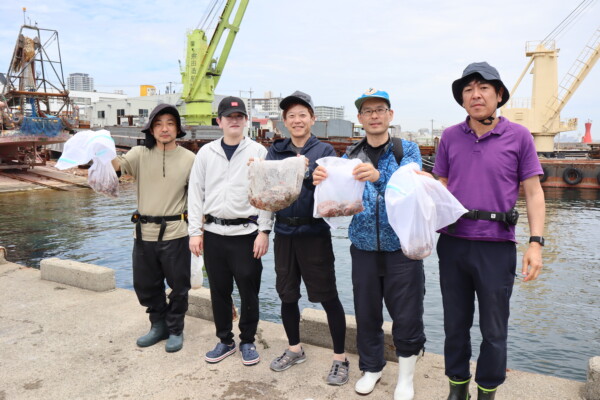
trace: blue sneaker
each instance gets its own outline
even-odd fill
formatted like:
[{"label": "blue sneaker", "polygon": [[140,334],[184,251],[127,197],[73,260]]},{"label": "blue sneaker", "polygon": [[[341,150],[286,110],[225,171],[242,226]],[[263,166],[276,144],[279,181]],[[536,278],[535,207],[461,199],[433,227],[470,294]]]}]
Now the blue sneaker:
[{"label": "blue sneaker", "polygon": [[254,344],[252,343],[241,343],[240,346],[240,350],[242,354],[242,361],[244,365],[249,366],[257,364],[260,361],[260,357],[258,353]]},{"label": "blue sneaker", "polygon": [[205,361],[209,363],[217,363],[221,361],[225,358],[235,353],[236,349],[235,343],[228,345],[219,342],[214,349],[206,353],[205,357]]}]

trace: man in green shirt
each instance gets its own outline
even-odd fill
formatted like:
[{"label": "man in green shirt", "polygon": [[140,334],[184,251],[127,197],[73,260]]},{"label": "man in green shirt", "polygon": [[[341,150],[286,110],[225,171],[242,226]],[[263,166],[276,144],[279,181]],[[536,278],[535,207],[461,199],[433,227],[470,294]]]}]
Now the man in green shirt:
[{"label": "man in green shirt", "polygon": [[[176,140],[186,134],[182,129],[179,113],[173,105],[161,104],[152,111],[148,122],[142,131],[146,134],[145,145],[134,147],[127,153],[112,160],[114,169],[135,178],[137,189],[137,210],[132,219],[135,224],[135,238],[132,257],[133,263],[133,281],[136,294],[141,305],[146,307],[152,327],[147,334],[137,339],[137,346],[142,347],[152,346],[162,340],[168,339],[165,348],[167,352],[176,352],[182,348],[183,340],[184,317],[188,307],[188,292],[190,288],[190,267],[191,255],[188,244],[186,209],[187,201],[187,188],[191,169],[195,155],[190,151],[177,145]],[[165,278],[171,290],[168,303],[165,294]]]}]

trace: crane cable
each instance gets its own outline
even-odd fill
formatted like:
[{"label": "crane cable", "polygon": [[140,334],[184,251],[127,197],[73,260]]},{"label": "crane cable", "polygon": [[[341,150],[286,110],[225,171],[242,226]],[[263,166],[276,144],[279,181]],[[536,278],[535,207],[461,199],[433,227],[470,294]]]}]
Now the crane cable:
[{"label": "crane cable", "polygon": [[211,17],[219,0],[212,0],[212,2],[208,4],[208,6],[204,14],[204,19],[200,22],[196,28],[197,29],[205,30],[207,26],[207,22]]},{"label": "crane cable", "polygon": [[[218,0],[218,4],[216,4],[215,10],[216,10],[212,15],[212,17],[208,25],[206,28],[205,32],[209,30],[214,31],[219,23],[220,15],[224,8],[224,4],[226,0]],[[216,12],[220,10],[221,12]],[[208,36],[212,36],[212,34]]]},{"label": "crane cable", "polygon": [[548,48],[549,43],[558,39],[559,35],[565,33],[567,28],[571,26],[578,19],[582,16],[584,11],[590,7],[596,0],[583,0],[569,15],[550,32],[547,36],[542,42]]}]

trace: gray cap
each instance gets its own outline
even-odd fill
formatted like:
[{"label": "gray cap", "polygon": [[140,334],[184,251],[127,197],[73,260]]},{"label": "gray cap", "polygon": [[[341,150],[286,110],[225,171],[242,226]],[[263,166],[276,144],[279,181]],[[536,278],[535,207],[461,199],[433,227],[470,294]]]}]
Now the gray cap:
[{"label": "gray cap", "polygon": [[462,106],[463,105],[462,98],[462,89],[478,75],[486,81],[498,81],[504,89],[502,95],[502,99],[498,104],[498,109],[508,101],[510,96],[509,91],[503,83],[497,70],[486,62],[476,62],[468,65],[463,72],[462,77],[454,81],[452,85],[452,89],[453,95],[458,104]]},{"label": "gray cap", "polygon": [[299,103],[308,106],[314,113],[314,106],[310,95],[300,91],[296,91],[290,95],[286,97],[281,101],[279,106],[282,110],[286,110],[290,105]]}]

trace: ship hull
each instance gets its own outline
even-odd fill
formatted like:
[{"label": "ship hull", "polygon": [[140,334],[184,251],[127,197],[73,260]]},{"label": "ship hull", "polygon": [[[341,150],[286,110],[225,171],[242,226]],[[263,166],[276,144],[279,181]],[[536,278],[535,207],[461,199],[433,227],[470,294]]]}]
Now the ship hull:
[{"label": "ship hull", "polygon": [[596,189],[600,189],[600,160],[596,160],[582,159],[583,160],[570,159],[558,160],[555,159],[551,160],[540,160],[544,172],[544,176],[540,179],[543,187],[567,188]]}]

